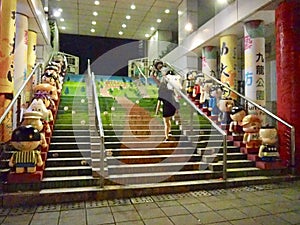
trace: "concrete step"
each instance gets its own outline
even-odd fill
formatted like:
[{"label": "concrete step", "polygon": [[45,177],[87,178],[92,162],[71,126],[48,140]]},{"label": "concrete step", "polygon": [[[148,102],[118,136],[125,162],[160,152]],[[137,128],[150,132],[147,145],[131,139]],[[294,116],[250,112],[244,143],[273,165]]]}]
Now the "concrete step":
[{"label": "concrete step", "polygon": [[88,123],[82,124],[56,124],[55,122],[54,129],[55,130],[82,130],[89,131],[89,127]]},{"label": "concrete step", "polygon": [[[154,135],[152,134],[159,135],[164,135],[164,129],[144,129],[143,130],[139,129],[127,129],[119,130],[111,129],[109,130],[104,130],[105,135],[108,136],[112,136],[116,135],[116,136],[132,134],[133,135]],[[172,132],[172,135],[181,135],[181,131],[179,130],[174,130],[174,129],[170,132]]]},{"label": "concrete step", "polygon": [[91,176],[67,176],[63,177],[47,177],[42,179],[42,187],[43,189],[62,188],[84,187],[94,186],[99,185],[99,179],[96,179]]},{"label": "concrete step", "polygon": [[117,156],[107,157],[107,164],[109,165],[130,164],[144,164],[151,163],[149,164],[156,163],[161,163],[161,162],[165,163],[182,162],[186,162],[190,161],[195,162],[200,162],[201,157],[197,154],[173,154],[171,155],[156,155],[148,156],[150,155],[144,156]]},{"label": "concrete step", "polygon": [[46,168],[51,167],[55,167],[72,166],[82,166],[91,165],[91,158],[89,157],[70,157],[68,158],[48,158],[46,162]]},{"label": "concrete step", "polygon": [[203,170],[207,168],[208,164],[201,162],[175,162],[173,163],[164,163],[142,164],[129,164],[109,165],[108,167],[108,171],[109,175],[124,174],[146,173],[167,172],[188,171],[198,171]]},{"label": "concrete step", "polygon": [[57,143],[64,142],[89,142],[90,140],[90,136],[80,136],[78,135],[74,136],[76,135],[69,136],[65,135],[63,136],[59,136],[53,135],[51,138],[51,142]]},{"label": "concrete step", "polygon": [[195,152],[195,148],[188,147],[174,148],[176,149],[172,148],[164,147],[166,148],[139,148],[119,149],[106,149],[107,152],[111,152],[113,156],[124,156],[151,155],[160,155],[179,154],[194,154]]},{"label": "concrete step", "polygon": [[223,136],[220,134],[200,134],[196,135],[189,135],[188,137],[190,141],[195,142],[199,141],[212,140],[223,140]]},{"label": "concrete step", "polygon": [[49,167],[45,168],[44,173],[44,177],[48,177],[46,178],[53,177],[59,177],[78,176],[91,176],[92,174],[92,168],[89,166],[65,166],[61,167]]},{"label": "concrete step", "polygon": [[249,167],[247,168],[229,168],[227,169],[228,175],[228,177],[233,178],[238,178],[245,177],[250,176],[248,177],[259,176],[263,177],[265,176],[269,177],[276,176],[283,176],[286,174],[287,174],[285,169],[280,169],[266,170],[260,169],[256,167]]},{"label": "concrete step", "polygon": [[154,148],[159,147],[157,148],[166,147],[171,147],[175,148],[186,147],[191,147],[192,145],[193,144],[188,141],[180,141],[170,139],[172,140],[164,142],[162,141],[140,141],[138,140],[130,142],[131,141],[121,142],[105,142],[105,147],[106,149],[119,148]]},{"label": "concrete step", "polygon": [[[199,148],[214,147],[222,147],[223,145],[223,140],[204,140],[200,141],[196,141],[192,142]],[[233,144],[233,142],[231,141],[227,141],[227,146],[232,146]]]},{"label": "concrete step", "polygon": [[[227,163],[227,168],[240,168],[251,167],[255,167],[255,163],[253,161],[247,160],[228,160]],[[223,169],[223,163],[224,162],[220,161],[217,163],[211,163],[208,168],[213,171],[222,171]]]},{"label": "concrete step", "polygon": [[214,129],[208,128],[203,128],[201,129],[195,129],[191,130],[187,129],[182,131],[184,135],[188,136],[201,135],[220,135],[220,132],[213,128]]},{"label": "concrete step", "polygon": [[[157,134],[147,135],[141,134],[133,135],[135,134],[127,135],[123,134],[125,135],[121,135],[113,136],[114,135],[108,136],[106,134],[105,138],[104,136],[105,142],[130,142],[137,141],[135,142],[145,141],[150,142],[148,141],[160,142],[164,140],[165,136],[164,134]],[[170,139],[178,141],[187,141],[187,137],[183,135],[172,135],[172,137],[170,137]]]},{"label": "concrete step", "polygon": [[146,173],[130,174],[114,175],[110,175],[108,176],[108,180],[113,183],[118,184],[128,185],[135,184],[148,184],[165,182],[169,182],[188,181],[201,180],[208,179],[212,179],[220,176],[220,174],[209,171],[179,171],[175,172],[160,172]]},{"label": "concrete step", "polygon": [[89,149],[90,147],[90,142],[54,142],[53,144],[53,141],[50,145],[49,149],[51,150],[66,149]]},{"label": "concrete step", "polygon": [[[124,123],[117,123],[107,124],[103,124],[103,127],[105,131],[108,130],[164,130],[164,125],[162,124],[137,124],[131,125],[127,123],[123,122]],[[171,130],[179,130],[179,126],[177,125],[172,124],[171,126]]]},{"label": "concrete step", "polygon": [[75,158],[82,157],[90,157],[91,155],[91,150],[89,149],[63,149],[55,150],[53,149],[48,152],[48,158],[64,158],[77,157]]},{"label": "concrete step", "polygon": [[52,134],[52,136],[74,136],[72,135],[79,136],[88,136],[90,135],[90,131],[88,130],[54,130]]}]

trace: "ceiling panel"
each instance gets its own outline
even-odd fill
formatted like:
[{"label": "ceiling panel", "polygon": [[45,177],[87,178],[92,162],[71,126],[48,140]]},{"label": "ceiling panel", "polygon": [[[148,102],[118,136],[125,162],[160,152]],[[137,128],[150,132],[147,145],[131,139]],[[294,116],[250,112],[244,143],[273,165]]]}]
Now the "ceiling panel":
[{"label": "ceiling panel", "polygon": [[[63,23],[57,18],[58,25],[61,33],[71,33],[83,35],[96,35],[108,37],[130,38],[139,39],[147,39],[144,34],[147,33],[151,34],[155,32],[150,30],[152,26],[158,29],[166,29],[174,31],[177,31],[177,26],[172,25],[177,23],[177,9],[182,0],[140,0],[136,1],[122,0],[100,0],[100,5],[95,5],[93,0],[49,0],[49,13],[51,18],[52,10],[60,8],[63,10],[61,15],[64,19]],[[131,2],[135,2],[136,8],[135,10],[130,9]],[[167,14],[163,10],[169,8],[171,13]],[[160,24],[156,22],[157,18],[163,19]],[[94,19],[98,23],[95,25],[90,24]],[[93,16],[94,11],[98,11],[98,16]],[[121,28],[124,22],[128,26],[125,28]],[[127,20],[125,15],[130,15],[131,19]],[[91,28],[96,29],[95,33],[91,33]],[[119,31],[123,31],[123,35],[119,36]],[[61,27],[65,27],[66,29],[62,31]]]}]

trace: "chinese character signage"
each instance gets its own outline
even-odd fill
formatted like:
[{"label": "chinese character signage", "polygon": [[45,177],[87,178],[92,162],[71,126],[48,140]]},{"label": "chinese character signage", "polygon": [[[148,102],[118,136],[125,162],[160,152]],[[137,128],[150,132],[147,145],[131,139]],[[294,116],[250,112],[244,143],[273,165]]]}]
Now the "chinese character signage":
[{"label": "chinese character signage", "polygon": [[[237,37],[234,35],[229,35],[225,36],[220,37],[220,66],[221,82],[222,82],[229,87],[235,90],[237,90],[237,83],[236,79],[237,73]],[[232,99],[236,99],[236,95],[228,90],[224,89],[223,97],[231,97]]]},{"label": "chinese character signage", "polygon": [[254,20],[244,23],[244,30],[245,34],[244,38],[245,54],[245,96],[256,102],[258,104],[264,107],[266,102],[265,85],[265,47],[264,28],[263,21],[259,20]]}]

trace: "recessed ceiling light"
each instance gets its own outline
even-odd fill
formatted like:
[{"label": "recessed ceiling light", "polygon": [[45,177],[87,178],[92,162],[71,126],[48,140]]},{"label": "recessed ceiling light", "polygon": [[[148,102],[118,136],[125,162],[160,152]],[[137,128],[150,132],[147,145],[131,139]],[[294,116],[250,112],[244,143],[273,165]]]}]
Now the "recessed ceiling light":
[{"label": "recessed ceiling light", "polygon": [[126,19],[129,20],[131,19],[131,16],[130,15],[126,15]]},{"label": "recessed ceiling light", "polygon": [[165,9],[165,11],[163,11],[167,14],[171,12],[170,11],[169,9]]},{"label": "recessed ceiling light", "polygon": [[45,12],[48,12],[49,8],[45,6],[44,9]]},{"label": "recessed ceiling light", "polygon": [[59,12],[63,12],[63,9],[61,8],[58,9]]},{"label": "recessed ceiling light", "polygon": [[91,25],[96,25],[98,23],[95,21],[90,22],[93,24]]},{"label": "recessed ceiling light", "polygon": [[95,5],[99,5],[100,3],[100,1],[96,0],[94,2]]},{"label": "recessed ceiling light", "polygon": [[64,18],[60,18],[60,21],[63,22],[65,21]]},{"label": "recessed ceiling light", "polygon": [[126,24],[122,24],[122,28],[126,28],[127,27]]},{"label": "recessed ceiling light", "polygon": [[145,33],[145,37],[148,38],[151,36],[147,33],[146,35]]},{"label": "recessed ceiling light", "polygon": [[60,17],[61,16],[61,12],[57,10],[54,10],[53,12],[53,16],[56,17]]},{"label": "recessed ceiling light", "polygon": [[94,16],[98,16],[98,14],[95,10],[93,13]]},{"label": "recessed ceiling light", "polygon": [[227,2],[227,0],[218,0],[218,3],[221,4],[226,4]]},{"label": "recessed ceiling light", "polygon": [[61,29],[64,30],[67,28],[64,26],[62,26]]},{"label": "recessed ceiling light", "polygon": [[185,26],[185,30],[188,31],[192,31],[193,27],[192,29],[192,25],[189,21]]},{"label": "recessed ceiling light", "polygon": [[119,35],[123,35],[123,32],[121,31],[119,31]]},{"label": "recessed ceiling light", "polygon": [[133,10],[137,9],[135,8],[137,7],[133,4],[129,7]]},{"label": "recessed ceiling light", "polygon": [[155,30],[155,27],[151,27],[150,30],[153,31]]},{"label": "recessed ceiling light", "polygon": [[178,15],[182,15],[183,13],[183,12],[179,10],[178,13]]},{"label": "recessed ceiling light", "polygon": [[93,28],[90,30],[93,34],[95,31],[95,29]]},{"label": "recessed ceiling light", "polygon": [[161,23],[161,19],[157,19],[157,21],[156,19],[157,23]]}]

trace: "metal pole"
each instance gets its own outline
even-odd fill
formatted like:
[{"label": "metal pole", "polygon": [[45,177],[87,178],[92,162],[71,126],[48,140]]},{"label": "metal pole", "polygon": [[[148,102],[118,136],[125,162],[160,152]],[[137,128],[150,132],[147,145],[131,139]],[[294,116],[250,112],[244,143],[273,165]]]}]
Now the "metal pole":
[{"label": "metal pole", "polygon": [[226,182],[227,178],[227,134],[226,134],[224,135],[223,136],[223,180],[225,180]]},{"label": "metal pole", "polygon": [[292,173],[294,176],[295,172],[295,162],[296,164],[295,155],[295,129],[296,128],[292,127],[291,132],[291,165]]}]

